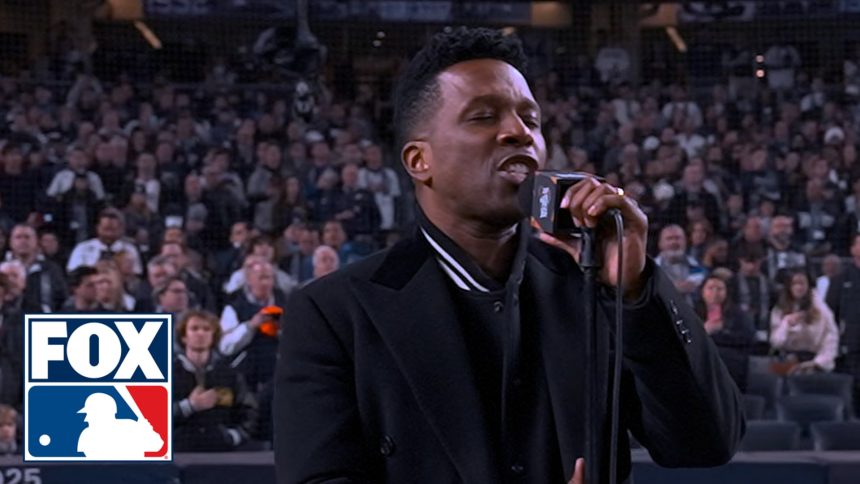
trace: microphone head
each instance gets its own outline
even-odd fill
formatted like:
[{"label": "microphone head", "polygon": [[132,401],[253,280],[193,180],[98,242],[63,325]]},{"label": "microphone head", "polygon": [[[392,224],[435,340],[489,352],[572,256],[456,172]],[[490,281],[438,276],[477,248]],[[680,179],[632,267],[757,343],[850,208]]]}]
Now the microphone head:
[{"label": "microphone head", "polygon": [[578,172],[544,171],[537,171],[520,185],[518,192],[519,204],[522,211],[539,225],[543,231],[552,234],[574,234],[580,231],[573,223],[569,211],[565,209],[560,209],[561,201],[564,195],[571,186],[586,178],[591,177],[603,182],[603,179],[590,174]]}]

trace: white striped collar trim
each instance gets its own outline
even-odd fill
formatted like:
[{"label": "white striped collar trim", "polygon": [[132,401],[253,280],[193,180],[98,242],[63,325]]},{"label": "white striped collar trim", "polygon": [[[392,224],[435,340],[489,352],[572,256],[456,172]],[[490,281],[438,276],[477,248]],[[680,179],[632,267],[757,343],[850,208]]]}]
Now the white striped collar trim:
[{"label": "white striped collar trim", "polygon": [[456,259],[452,256],[438,243],[433,238],[422,226],[421,231],[429,243],[437,253],[437,259],[444,271],[458,287],[468,291],[475,290],[489,294],[490,290],[476,281]]}]

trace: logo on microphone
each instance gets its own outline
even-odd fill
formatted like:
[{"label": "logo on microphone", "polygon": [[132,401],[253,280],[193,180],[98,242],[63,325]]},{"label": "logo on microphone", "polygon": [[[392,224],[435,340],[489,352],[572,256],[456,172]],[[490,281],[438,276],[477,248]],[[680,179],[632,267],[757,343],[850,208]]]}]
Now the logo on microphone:
[{"label": "logo on microphone", "polygon": [[108,314],[44,314],[25,316],[24,401],[24,460],[31,461],[165,461],[172,459],[171,401],[172,316],[157,314],[146,315]]},{"label": "logo on microphone", "polygon": [[550,191],[549,187],[541,187],[541,194],[539,199],[540,205],[540,210],[539,215],[542,219],[548,217],[549,209]]}]

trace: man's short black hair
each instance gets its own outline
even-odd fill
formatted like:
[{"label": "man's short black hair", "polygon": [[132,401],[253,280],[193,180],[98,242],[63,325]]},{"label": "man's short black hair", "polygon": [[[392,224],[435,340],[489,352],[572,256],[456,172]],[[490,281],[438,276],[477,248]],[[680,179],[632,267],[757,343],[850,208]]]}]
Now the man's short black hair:
[{"label": "man's short black hair", "polygon": [[435,34],[431,41],[416,54],[399,78],[395,98],[394,124],[396,145],[399,151],[409,139],[420,120],[430,117],[437,106],[440,95],[437,76],[440,72],[457,63],[475,59],[496,59],[508,63],[524,74],[527,61],[520,41],[517,37],[504,34],[500,31],[486,28],[473,28],[459,27]]},{"label": "man's short black hair", "polygon": [[68,280],[68,284],[70,288],[74,289],[81,285],[86,277],[93,276],[98,274],[98,270],[93,267],[89,266],[80,266],[74,270],[69,273]]}]

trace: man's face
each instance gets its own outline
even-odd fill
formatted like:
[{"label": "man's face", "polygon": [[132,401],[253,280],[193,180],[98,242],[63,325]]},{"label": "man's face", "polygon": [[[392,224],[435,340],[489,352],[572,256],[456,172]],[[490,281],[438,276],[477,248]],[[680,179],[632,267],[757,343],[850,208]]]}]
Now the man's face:
[{"label": "man's face", "polygon": [[255,298],[264,299],[271,295],[275,284],[274,271],[270,264],[263,263],[254,264],[248,271],[247,278],[248,289]]},{"label": "man's face", "polygon": [[342,224],[335,222],[329,222],[324,225],[322,239],[323,243],[332,247],[340,247],[346,240],[346,235],[344,230]]},{"label": "man's face", "polygon": [[299,237],[299,248],[301,253],[306,256],[310,256],[319,244],[319,240],[318,233],[312,230],[303,230]]},{"label": "man's face", "polygon": [[757,218],[751,218],[746,221],[744,226],[743,233],[744,239],[750,242],[757,242],[763,239],[763,235],[761,223]]},{"label": "man's face", "polygon": [[98,237],[104,241],[111,243],[119,239],[122,235],[122,229],[123,231],[122,223],[117,218],[109,217],[102,217],[99,221],[97,228]]},{"label": "man's face", "polygon": [[15,421],[11,419],[0,423],[0,441],[5,442],[10,442],[15,441],[16,437],[17,430],[17,426]]},{"label": "man's face", "polygon": [[188,292],[186,286],[182,281],[174,280],[170,284],[159,299],[160,304],[165,311],[174,312],[180,312],[188,308]]},{"label": "man's face", "polygon": [[659,249],[664,252],[683,253],[686,249],[686,241],[684,232],[680,227],[672,226],[664,229],[661,233],[659,244]]},{"label": "man's face", "polygon": [[784,243],[790,242],[793,234],[793,225],[792,221],[789,217],[778,216],[772,220],[770,229],[772,238],[779,242]]},{"label": "man's face", "polygon": [[247,224],[243,222],[239,222],[234,224],[231,228],[230,241],[235,244],[244,244],[248,237],[249,233]]},{"label": "man's face", "polygon": [[33,254],[37,251],[37,240],[35,231],[29,227],[18,226],[13,229],[10,239],[10,244],[13,254],[17,256],[29,256]]},{"label": "man's face", "polygon": [[97,275],[91,275],[83,278],[79,286],[75,290],[75,294],[83,303],[90,305],[95,303],[97,295],[96,288],[99,276]]},{"label": "man's face", "polygon": [[419,147],[422,159],[427,168],[417,194],[423,208],[430,213],[445,213],[463,221],[473,220],[496,227],[508,227],[523,217],[517,198],[517,190],[527,174],[543,166],[546,158],[545,142],[540,129],[541,117],[540,110],[522,74],[509,64],[498,60],[478,59],[455,64],[437,76],[441,94],[438,108],[431,118],[416,130],[413,143],[408,144],[403,154],[407,158],[411,145]]},{"label": "man's face", "polygon": [[208,321],[202,318],[196,317],[192,317],[188,322],[185,329],[185,333],[181,339],[186,348],[197,351],[204,351],[209,349],[213,346],[214,340],[214,329]]},{"label": "man's face", "polygon": [[341,177],[343,186],[349,188],[355,188],[358,184],[358,180],[359,170],[356,164],[348,164],[343,167],[341,174]]},{"label": "man's face", "polygon": [[161,286],[171,276],[175,275],[176,271],[172,265],[166,264],[160,264],[149,267],[148,274],[148,281],[151,287],[155,288]]}]

